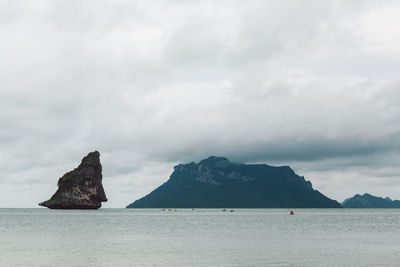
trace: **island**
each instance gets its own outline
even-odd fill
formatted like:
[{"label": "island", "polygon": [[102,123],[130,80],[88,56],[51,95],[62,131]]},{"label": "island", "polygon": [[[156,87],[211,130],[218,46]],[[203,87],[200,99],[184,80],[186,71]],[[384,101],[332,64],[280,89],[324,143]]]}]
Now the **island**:
[{"label": "island", "polygon": [[176,166],[169,180],[147,195],[129,204],[126,208],[253,208],[342,208],[338,202],[325,196],[318,191],[313,189],[311,182],[298,175],[288,166],[275,167],[264,164],[252,164],[232,163],[227,158],[212,156],[197,163],[180,164]]},{"label": "island", "polygon": [[352,197],[347,199],[342,202],[342,206],[345,208],[400,208],[400,201],[398,200],[392,200],[388,197],[384,198],[371,195],[371,194],[366,193],[363,195],[357,194]]},{"label": "island", "polygon": [[99,209],[101,206],[101,202],[106,202],[107,200],[102,183],[102,166],[100,162],[100,154],[97,150],[90,153],[82,159],[81,164],[75,169],[63,175],[58,181],[58,189],[54,195],[50,199],[38,204],[41,206],[47,207],[51,209]]}]

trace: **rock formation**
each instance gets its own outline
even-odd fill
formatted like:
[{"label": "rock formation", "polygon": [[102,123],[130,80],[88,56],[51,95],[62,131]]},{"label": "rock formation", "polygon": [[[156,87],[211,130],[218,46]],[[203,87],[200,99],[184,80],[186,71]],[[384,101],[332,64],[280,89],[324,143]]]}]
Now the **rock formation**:
[{"label": "rock formation", "polygon": [[97,209],[101,207],[101,202],[106,202],[107,200],[102,184],[102,166],[100,162],[100,153],[96,151],[90,153],[85,157],[82,160],[81,164],[75,169],[63,175],[58,181],[58,189],[54,195],[50,199],[39,204],[40,206],[44,206],[53,209]]},{"label": "rock formation", "polygon": [[260,164],[246,164],[232,163],[226,158],[212,156],[197,163],[181,164],[174,167],[174,171],[168,181],[146,196],[127,206],[129,208],[341,208],[340,204],[336,201],[328,198],[313,188],[311,182],[298,175],[289,166],[276,167]]}]

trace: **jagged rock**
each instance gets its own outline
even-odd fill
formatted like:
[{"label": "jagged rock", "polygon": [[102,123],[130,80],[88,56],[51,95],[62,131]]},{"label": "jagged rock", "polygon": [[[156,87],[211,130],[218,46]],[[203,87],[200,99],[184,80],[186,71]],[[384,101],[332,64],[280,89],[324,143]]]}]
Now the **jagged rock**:
[{"label": "jagged rock", "polygon": [[328,198],[313,188],[311,182],[298,175],[289,166],[276,167],[260,164],[247,164],[231,163],[227,158],[212,156],[197,163],[180,164],[174,167],[174,171],[168,181],[146,196],[127,206],[129,208],[223,208],[227,207],[236,208],[341,208],[340,204],[336,201]]},{"label": "jagged rock", "polygon": [[85,157],[82,160],[81,164],[75,169],[63,175],[58,181],[58,189],[51,199],[38,204],[41,206],[47,207],[51,209],[97,209],[101,207],[101,202],[106,202],[107,200],[102,183],[102,166],[100,162],[100,154],[97,150],[90,153]]}]

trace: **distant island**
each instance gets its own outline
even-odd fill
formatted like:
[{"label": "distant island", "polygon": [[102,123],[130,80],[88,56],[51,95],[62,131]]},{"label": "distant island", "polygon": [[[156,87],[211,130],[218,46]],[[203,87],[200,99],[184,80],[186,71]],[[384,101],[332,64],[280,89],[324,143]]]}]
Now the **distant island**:
[{"label": "distant island", "polygon": [[388,197],[384,198],[371,195],[367,193],[363,194],[365,195],[361,195],[357,194],[351,198],[346,199],[342,202],[342,206],[345,208],[400,208],[400,201],[398,200],[392,200]]},{"label": "distant island", "polygon": [[180,164],[174,167],[174,171],[168,181],[144,197],[128,205],[127,208],[221,208],[227,207],[232,208],[342,208],[338,202],[327,197],[312,188],[312,183],[297,175],[289,166],[276,167],[263,164],[249,164],[231,163],[227,158],[212,156],[197,163]]},{"label": "distant island", "polygon": [[100,162],[100,154],[97,150],[90,153],[82,159],[81,164],[75,169],[63,175],[58,181],[58,189],[50,199],[38,204],[41,206],[47,207],[51,209],[97,209],[101,207],[101,202],[106,202],[107,200],[102,183],[102,166]]}]

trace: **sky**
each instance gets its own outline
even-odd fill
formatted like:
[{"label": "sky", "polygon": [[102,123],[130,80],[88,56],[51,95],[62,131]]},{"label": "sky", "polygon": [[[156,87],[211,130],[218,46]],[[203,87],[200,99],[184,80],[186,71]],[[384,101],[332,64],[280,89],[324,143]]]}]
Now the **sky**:
[{"label": "sky", "polygon": [[101,154],[105,192],[109,200],[103,207],[124,207],[168,180],[174,165],[201,160],[211,155],[224,156],[234,162],[261,163],[277,166],[288,165],[312,183],[314,188],[331,198],[341,201],[358,193],[366,193],[400,200],[400,30],[400,1],[251,1],[142,1],[0,0],[0,207],[37,207],[37,203],[49,199],[56,190],[58,177],[76,167],[88,152],[98,150]]}]

